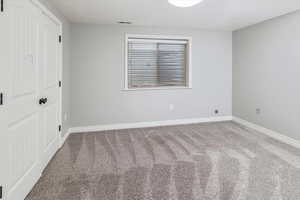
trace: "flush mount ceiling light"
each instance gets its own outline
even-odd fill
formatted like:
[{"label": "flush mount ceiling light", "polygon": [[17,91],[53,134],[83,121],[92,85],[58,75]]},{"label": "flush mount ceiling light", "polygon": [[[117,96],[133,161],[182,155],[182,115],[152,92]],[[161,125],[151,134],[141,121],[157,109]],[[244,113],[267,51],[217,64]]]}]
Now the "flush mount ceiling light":
[{"label": "flush mount ceiling light", "polygon": [[190,7],[195,5],[203,1],[204,0],[168,0],[169,3],[177,7]]}]

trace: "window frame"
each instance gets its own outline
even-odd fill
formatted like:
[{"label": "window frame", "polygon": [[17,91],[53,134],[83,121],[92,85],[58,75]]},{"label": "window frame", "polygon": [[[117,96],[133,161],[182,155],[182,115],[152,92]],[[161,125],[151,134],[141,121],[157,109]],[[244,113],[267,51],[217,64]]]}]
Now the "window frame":
[{"label": "window frame", "polygon": [[[125,74],[124,81],[124,90],[127,91],[148,90],[160,90],[179,89],[192,89],[192,37],[180,36],[159,35],[152,35],[132,34],[125,34],[125,68],[124,76]],[[186,72],[186,81],[187,85],[185,86],[167,86],[153,87],[129,88],[128,85],[128,43],[131,38],[138,39],[167,40],[186,40],[187,42],[187,49]]]}]

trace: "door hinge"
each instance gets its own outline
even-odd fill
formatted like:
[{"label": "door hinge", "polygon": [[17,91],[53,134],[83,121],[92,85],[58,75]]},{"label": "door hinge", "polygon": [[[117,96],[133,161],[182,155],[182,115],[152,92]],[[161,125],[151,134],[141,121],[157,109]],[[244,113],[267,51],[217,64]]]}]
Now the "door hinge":
[{"label": "door hinge", "polygon": [[62,85],[62,82],[60,80],[59,82],[59,87],[63,86]]},{"label": "door hinge", "polygon": [[0,93],[0,105],[3,105],[3,93]]},{"label": "door hinge", "polygon": [[0,10],[1,8],[1,12],[4,12],[4,0],[1,0],[1,7]]},{"label": "door hinge", "polygon": [[60,133],[62,126],[60,124],[58,128]]},{"label": "door hinge", "polygon": [[62,37],[63,36],[59,35],[59,43],[63,42],[62,41]]},{"label": "door hinge", "polygon": [[3,188],[4,187],[0,186],[0,199],[4,198],[3,197]]}]

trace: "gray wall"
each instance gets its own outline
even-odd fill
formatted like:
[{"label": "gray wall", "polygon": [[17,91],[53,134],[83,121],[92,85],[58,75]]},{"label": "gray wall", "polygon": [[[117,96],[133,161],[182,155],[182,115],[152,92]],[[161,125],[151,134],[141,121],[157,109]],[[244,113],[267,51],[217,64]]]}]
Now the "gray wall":
[{"label": "gray wall", "polygon": [[[267,21],[263,23],[239,30],[233,33],[233,114],[236,116],[294,138],[300,139],[300,77],[300,12],[298,12]],[[261,108],[261,114],[256,114],[256,108]]]},{"label": "gray wall", "polygon": [[[71,26],[67,19],[54,7],[52,5],[49,1],[50,0],[38,0],[45,6],[62,21],[63,25],[63,37],[62,35],[63,41],[63,82],[62,87],[63,93],[62,97],[63,101],[62,106],[62,117],[63,121],[62,128],[62,133],[65,134],[70,126],[70,74],[70,68],[71,64],[70,59],[70,30]],[[67,118],[65,120],[65,114]]]},{"label": "gray wall", "polygon": [[[220,110],[220,116],[228,116],[232,114],[232,32],[218,32],[153,28],[149,28],[126,26],[109,26],[72,24],[71,29],[71,41],[72,45],[71,54],[72,67],[71,72],[71,115],[72,127],[81,126],[148,121],[169,120],[188,118],[198,118],[214,116],[212,111],[216,108]],[[123,91],[124,85],[124,43],[125,33],[136,34],[153,34],[176,35],[192,36],[193,40],[192,46],[193,84],[193,89],[152,90],[146,91]],[[175,108],[172,113],[169,109],[169,104],[174,104]]]}]

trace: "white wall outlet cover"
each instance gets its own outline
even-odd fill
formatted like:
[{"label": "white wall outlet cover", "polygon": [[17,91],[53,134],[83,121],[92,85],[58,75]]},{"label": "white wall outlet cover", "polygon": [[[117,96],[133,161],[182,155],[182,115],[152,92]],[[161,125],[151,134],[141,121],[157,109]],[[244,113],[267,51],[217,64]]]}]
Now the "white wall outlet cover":
[{"label": "white wall outlet cover", "polygon": [[256,113],[257,115],[261,114],[261,109],[260,108],[256,108]]},{"label": "white wall outlet cover", "polygon": [[175,109],[175,108],[174,104],[169,104],[169,110],[172,111]]}]

